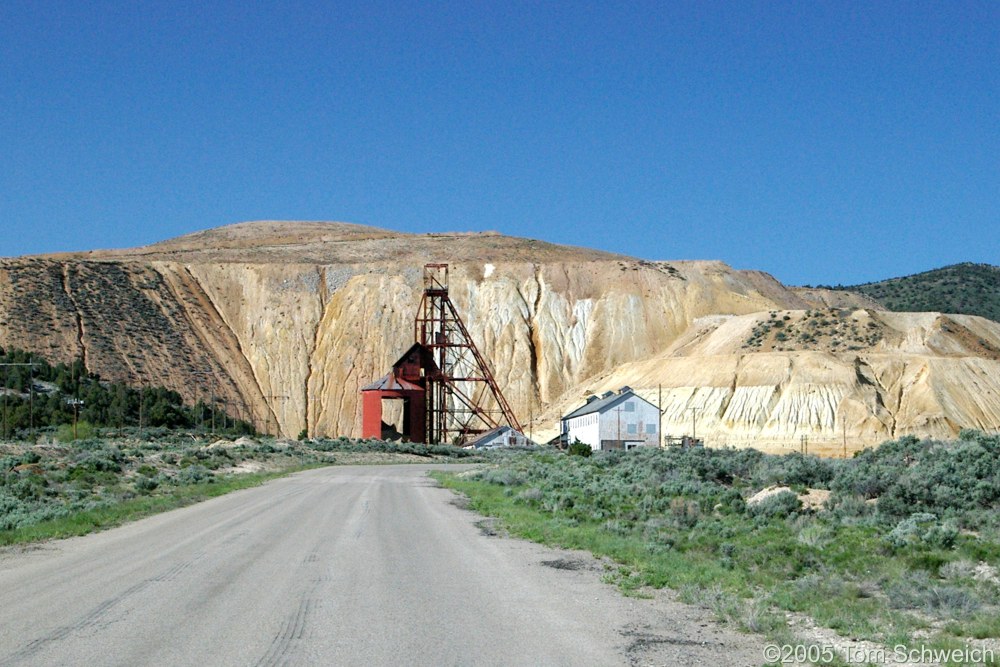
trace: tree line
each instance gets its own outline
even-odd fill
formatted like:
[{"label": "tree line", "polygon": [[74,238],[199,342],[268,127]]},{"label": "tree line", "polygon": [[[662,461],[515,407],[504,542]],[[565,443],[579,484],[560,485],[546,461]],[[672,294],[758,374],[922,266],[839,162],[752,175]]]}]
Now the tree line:
[{"label": "tree line", "polygon": [[219,407],[200,401],[193,405],[185,404],[179,393],[161,386],[135,388],[124,383],[103,381],[98,374],[88,372],[82,360],[53,365],[37,355],[16,349],[0,349],[0,368],[0,385],[3,389],[0,435],[5,438],[28,431],[78,422],[87,422],[97,427],[163,427],[171,429],[207,428],[213,424],[221,431],[251,434],[255,431],[253,425],[235,418]]}]

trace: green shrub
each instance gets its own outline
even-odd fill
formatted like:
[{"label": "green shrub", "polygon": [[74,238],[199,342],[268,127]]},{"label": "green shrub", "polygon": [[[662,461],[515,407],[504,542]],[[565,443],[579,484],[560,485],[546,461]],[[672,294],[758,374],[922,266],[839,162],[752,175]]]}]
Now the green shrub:
[{"label": "green shrub", "polygon": [[181,469],[176,478],[177,484],[193,484],[201,482],[210,481],[214,479],[213,473],[205,467],[201,465],[191,465]]},{"label": "green shrub", "polygon": [[942,579],[949,580],[974,580],[976,569],[976,563],[963,559],[955,561],[951,561],[942,565],[939,569],[939,575]]},{"label": "green shrub", "polygon": [[786,517],[801,510],[801,502],[798,497],[794,492],[788,490],[784,490],[762,500],[754,505],[747,507],[748,513],[754,516],[765,518]]},{"label": "green shrub", "polygon": [[149,493],[156,489],[159,485],[158,481],[149,477],[137,477],[134,484],[137,491],[141,493]]},{"label": "green shrub", "polygon": [[899,522],[886,537],[886,541],[894,548],[898,549],[909,546],[924,546],[948,549],[953,547],[959,531],[952,522],[938,522],[935,514],[925,513],[914,513],[909,517]]},{"label": "green shrub", "polygon": [[697,524],[701,514],[698,503],[692,500],[688,500],[678,497],[670,500],[669,511],[674,525],[681,528],[689,528],[693,527]]},{"label": "green shrub", "polygon": [[576,439],[569,447],[567,451],[569,455],[586,457],[590,457],[592,455],[593,451],[591,446]]},{"label": "green shrub", "polygon": [[930,579],[925,571],[914,571],[887,585],[885,591],[891,605],[896,608],[917,610],[934,616],[942,615],[948,618],[962,618],[970,616],[981,607],[981,602],[974,592],[949,584],[941,584]]},{"label": "green shrub", "polygon": [[75,431],[73,424],[60,424],[57,429],[56,438],[61,442],[72,442],[76,440],[82,440],[95,438],[97,434],[96,428],[90,423],[86,421],[79,421],[76,426]]},{"label": "green shrub", "polygon": [[516,471],[507,469],[491,469],[482,476],[483,480],[493,484],[504,486],[519,486],[525,484],[525,476]]},{"label": "green shrub", "polygon": [[540,489],[536,488],[530,488],[521,491],[517,496],[518,500],[531,504],[536,504],[544,498],[544,495]]}]

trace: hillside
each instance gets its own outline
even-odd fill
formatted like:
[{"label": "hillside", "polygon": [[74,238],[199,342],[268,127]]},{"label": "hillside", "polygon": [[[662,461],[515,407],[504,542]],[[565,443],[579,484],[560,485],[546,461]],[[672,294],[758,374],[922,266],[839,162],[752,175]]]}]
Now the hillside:
[{"label": "hillside", "polygon": [[716,261],[653,262],[491,233],[413,235],[342,223],[258,222],[227,226],[140,248],[0,260],[0,346],[34,351],[58,362],[81,358],[88,369],[112,381],[163,385],[193,402],[212,396],[258,428],[294,435],[357,435],[360,431],[359,387],[380,376],[411,342],[426,261],[451,263],[451,295],[514,408],[538,438],[555,433],[560,412],[578,403],[596,387],[629,385],[652,396],[659,384],[667,387],[665,433],[687,434],[694,408],[699,435],[711,434],[710,444],[751,444],[771,450],[797,446],[803,435],[832,447],[847,433],[850,450],[906,433],[948,435],[964,427],[998,429],[1000,325],[977,318],[930,315],[908,316],[879,312],[870,299],[848,292],[789,289],[765,273],[735,270]]},{"label": "hillside", "polygon": [[[665,433],[682,434],[695,430],[710,443],[751,446],[779,452],[806,449],[810,452],[836,456],[855,450],[860,443],[875,444],[904,435],[950,436],[965,428],[993,431],[1000,426],[1000,325],[975,316],[857,310],[825,309],[780,311],[704,318],[659,355],[621,366],[589,383],[585,392],[597,394],[628,384],[651,402],[662,404]],[[573,403],[553,406],[552,416]]]},{"label": "hillside", "polygon": [[913,275],[842,288],[846,290],[863,294],[890,310],[900,312],[941,312],[976,315],[1000,322],[1000,267],[984,264],[961,263]]}]

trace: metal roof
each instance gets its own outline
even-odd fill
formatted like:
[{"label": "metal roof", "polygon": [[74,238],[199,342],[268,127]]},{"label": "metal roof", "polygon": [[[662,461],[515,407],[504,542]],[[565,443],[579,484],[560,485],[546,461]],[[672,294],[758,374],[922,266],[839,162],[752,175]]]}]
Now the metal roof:
[{"label": "metal roof", "polygon": [[467,444],[466,446],[476,447],[482,443],[487,441],[509,430],[514,430],[508,425],[501,425],[481,434]]},{"label": "metal roof", "polygon": [[368,385],[361,388],[361,391],[371,391],[375,390],[390,391],[423,391],[424,389],[418,385],[397,377],[391,372],[378,380]]},{"label": "metal roof", "polygon": [[524,438],[532,446],[537,446],[537,444],[530,440],[521,432],[508,425],[504,424],[494,428],[480,435],[465,445],[467,447],[473,447],[480,448],[481,445],[495,438],[500,435],[505,435],[510,432],[514,433],[518,436]]},{"label": "metal roof", "polygon": [[608,396],[607,391],[602,398],[590,401],[576,410],[562,417],[563,420],[569,419],[597,412],[603,412],[611,408],[620,402],[634,398],[645,402],[652,406],[653,404],[635,393],[631,388],[624,387],[620,393]]}]

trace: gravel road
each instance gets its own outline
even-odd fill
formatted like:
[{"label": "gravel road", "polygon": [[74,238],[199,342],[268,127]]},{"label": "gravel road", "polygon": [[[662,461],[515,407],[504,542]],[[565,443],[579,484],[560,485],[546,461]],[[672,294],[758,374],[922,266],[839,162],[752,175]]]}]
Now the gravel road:
[{"label": "gravel road", "polygon": [[703,612],[659,595],[650,600],[624,598],[615,588],[601,582],[602,565],[588,555],[490,535],[481,518],[457,506],[454,496],[425,475],[430,465],[332,467],[302,473],[94,535],[0,552],[0,665],[642,665],[663,664],[760,665],[762,640],[721,629]]}]

